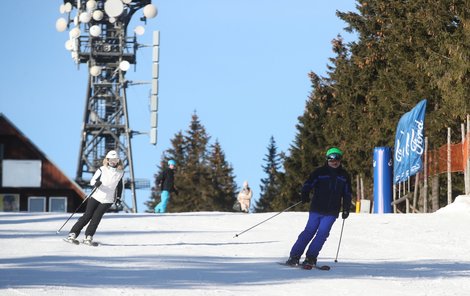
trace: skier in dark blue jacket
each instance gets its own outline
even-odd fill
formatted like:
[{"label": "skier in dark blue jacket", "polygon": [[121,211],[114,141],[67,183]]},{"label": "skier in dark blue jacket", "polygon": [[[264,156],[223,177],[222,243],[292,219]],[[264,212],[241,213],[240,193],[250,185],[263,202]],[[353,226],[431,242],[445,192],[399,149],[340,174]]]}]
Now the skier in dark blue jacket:
[{"label": "skier in dark blue jacket", "polygon": [[306,257],[302,265],[306,265],[311,267],[316,265],[318,255],[329,235],[331,229],[342,208],[342,219],[346,219],[349,215],[349,211],[351,203],[351,183],[349,174],[342,168],[341,163],[343,153],[338,147],[333,147],[327,150],[326,157],[327,161],[325,165],[314,170],[310,175],[303,185],[301,192],[301,199],[304,204],[310,201],[310,193],[313,189],[313,195],[310,206],[308,223],[305,228],[298,237],[290,252],[290,256],[286,263],[287,265],[297,266],[301,257],[310,241],[311,241],[306,253]]}]

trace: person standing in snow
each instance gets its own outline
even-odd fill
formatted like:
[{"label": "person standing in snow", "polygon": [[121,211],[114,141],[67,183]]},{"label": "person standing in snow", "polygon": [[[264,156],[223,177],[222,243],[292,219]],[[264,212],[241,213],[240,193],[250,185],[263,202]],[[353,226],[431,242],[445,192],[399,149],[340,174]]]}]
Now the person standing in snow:
[{"label": "person standing in snow", "polygon": [[83,228],[89,223],[89,224],[85,231],[85,238],[82,243],[92,245],[93,237],[102,218],[106,211],[115,203],[118,209],[121,205],[121,198],[123,191],[123,183],[122,179],[124,174],[122,162],[115,150],[111,150],[107,154],[103,161],[103,165],[97,170],[90,181],[90,185],[94,186],[96,190],[87,201],[87,204],[85,212],[78,220],[71,229],[67,238],[68,242],[74,242],[79,243],[76,240]]},{"label": "person standing in snow", "polygon": [[154,208],[155,213],[165,213],[168,202],[170,198],[170,193],[174,191],[177,195],[177,191],[174,185],[175,178],[174,176],[174,172],[176,165],[176,160],[168,160],[168,168],[164,169],[159,175],[156,180],[156,183],[160,186],[161,190],[161,200],[159,204]]},{"label": "person standing in snow", "polygon": [[312,266],[316,265],[318,255],[329,235],[330,231],[342,208],[342,219],[348,218],[351,202],[351,184],[350,177],[346,170],[342,168],[341,161],[343,153],[338,147],[332,147],[326,151],[326,164],[313,171],[303,185],[301,192],[301,199],[304,204],[310,201],[310,193],[313,189],[313,195],[310,206],[308,221],[305,228],[298,237],[290,252],[290,256],[286,264],[294,266],[299,265],[299,261],[305,249],[311,240],[311,242],[306,253],[306,257],[302,265]]},{"label": "person standing in snow", "polygon": [[250,208],[250,204],[253,192],[249,186],[247,181],[244,181],[243,186],[243,187],[240,191],[237,197],[238,202],[239,202],[241,207],[241,211],[248,213]]}]

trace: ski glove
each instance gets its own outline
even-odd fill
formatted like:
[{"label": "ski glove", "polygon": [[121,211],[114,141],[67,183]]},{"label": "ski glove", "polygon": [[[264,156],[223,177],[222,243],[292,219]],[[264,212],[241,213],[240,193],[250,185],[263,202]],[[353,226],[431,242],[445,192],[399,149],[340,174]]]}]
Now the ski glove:
[{"label": "ski glove", "polygon": [[98,179],[95,183],[94,187],[97,188],[103,183],[99,180]]},{"label": "ski glove", "polygon": [[120,208],[122,204],[122,203],[120,199],[116,199],[115,204],[117,208]]},{"label": "ski glove", "polygon": [[301,199],[302,203],[305,203],[303,204],[310,202],[310,200],[309,193],[307,192],[302,192],[301,195]]},{"label": "ski glove", "polygon": [[342,219],[347,219],[349,215],[349,212],[347,211],[343,211],[342,215]]}]

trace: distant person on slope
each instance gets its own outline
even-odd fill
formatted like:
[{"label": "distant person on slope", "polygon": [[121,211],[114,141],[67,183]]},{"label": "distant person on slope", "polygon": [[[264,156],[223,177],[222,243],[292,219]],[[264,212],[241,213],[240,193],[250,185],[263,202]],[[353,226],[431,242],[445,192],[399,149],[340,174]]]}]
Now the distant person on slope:
[{"label": "distant person on slope", "polygon": [[88,200],[85,212],[74,225],[70,231],[68,236],[67,241],[78,244],[77,238],[84,227],[86,225],[90,222],[85,232],[85,238],[82,242],[92,246],[93,236],[102,218],[106,211],[115,203],[117,208],[120,208],[121,204],[121,198],[123,191],[123,183],[122,179],[124,173],[122,163],[116,151],[111,149],[107,154],[103,161],[103,165],[97,170],[90,181],[91,185],[97,188]]},{"label": "distant person on slope", "polygon": [[253,193],[247,181],[244,181],[243,186],[243,187],[240,191],[237,197],[238,202],[239,202],[241,207],[241,211],[247,213],[249,212],[252,195]]},{"label": "distant person on slope", "polygon": [[161,200],[159,204],[154,208],[155,213],[165,213],[168,202],[170,198],[170,193],[174,191],[177,195],[177,191],[174,185],[174,172],[176,165],[176,160],[168,160],[168,168],[164,169],[159,175],[156,180],[156,183],[160,186],[161,190]]},{"label": "distant person on slope", "polygon": [[293,266],[297,266],[301,257],[310,241],[312,240],[307,250],[305,261],[301,264],[310,268],[316,265],[318,255],[329,235],[330,231],[342,207],[342,219],[346,219],[349,215],[349,211],[351,203],[351,183],[349,174],[341,167],[341,160],[344,153],[338,148],[334,147],[327,150],[326,155],[326,164],[313,171],[303,185],[301,192],[301,199],[304,204],[310,201],[310,193],[313,189],[313,196],[311,200],[308,222],[305,228],[298,237],[290,252],[290,256],[286,264]]}]

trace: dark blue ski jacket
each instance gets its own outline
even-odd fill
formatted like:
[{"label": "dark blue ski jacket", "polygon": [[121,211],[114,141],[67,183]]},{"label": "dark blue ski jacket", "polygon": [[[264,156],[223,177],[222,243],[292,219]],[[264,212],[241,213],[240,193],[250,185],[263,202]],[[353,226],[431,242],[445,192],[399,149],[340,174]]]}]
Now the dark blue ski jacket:
[{"label": "dark blue ski jacket", "polygon": [[302,190],[302,195],[309,194],[313,189],[313,195],[310,206],[310,211],[326,215],[332,215],[337,217],[342,208],[349,212],[351,201],[351,196],[352,192],[351,187],[351,182],[349,174],[341,166],[335,169],[325,164],[325,165],[314,170],[310,175],[303,185]]}]

